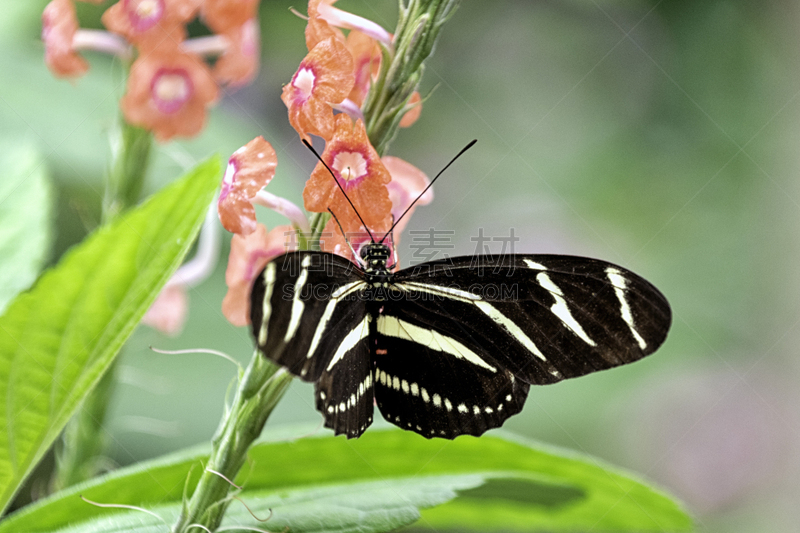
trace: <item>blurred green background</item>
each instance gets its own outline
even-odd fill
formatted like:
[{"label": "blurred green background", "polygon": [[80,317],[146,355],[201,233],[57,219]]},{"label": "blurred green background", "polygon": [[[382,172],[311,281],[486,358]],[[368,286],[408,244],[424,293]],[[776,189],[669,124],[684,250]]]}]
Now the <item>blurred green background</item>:
[{"label": "blurred green background", "polygon": [[[448,254],[472,254],[479,231],[489,237],[519,236],[515,252],[589,255],[618,263],[646,277],[665,293],[673,306],[674,326],[665,346],[652,357],[630,366],[531,391],[524,413],[507,421],[505,428],[532,438],[574,449],[631,469],[685,499],[701,530],[711,532],[796,531],[800,520],[800,393],[798,275],[799,215],[800,5],[795,2],[622,0],[502,1],[464,2],[445,29],[423,80],[423,93],[433,91],[416,126],[400,133],[389,151],[433,175],[473,137],[480,141],[437,183],[435,203],[417,210],[401,240],[401,262],[415,262],[413,230],[453,231]],[[45,0],[0,0],[0,141],[5,148],[31,144],[45,155],[55,188],[53,261],[98,221],[109,148],[107,139],[125,83],[120,64],[90,54],[92,72],[75,83],[54,80],[43,65],[39,19]],[[209,440],[219,420],[236,368],[209,355],[159,355],[147,349],[214,348],[245,362],[253,349],[247,329],[230,327],[220,312],[228,241],[213,277],[191,291],[191,312],[183,334],[171,339],[142,325],[121,353],[108,426],[111,458],[122,465]],[[161,146],[145,189],[151,193],[215,150],[226,156],[259,133],[279,151],[279,171],[269,190],[297,202],[314,161],[288,123],[279,94],[304,55],[303,22],[288,9],[305,10],[302,1],[268,0],[262,3],[263,60],[260,77],[254,85],[226,94],[200,138]],[[310,385],[294,383],[265,429],[298,437],[319,427]],[[341,0],[337,5],[394,29],[395,1]],[[83,26],[97,26],[102,8],[79,4]],[[263,210],[258,216],[270,226],[284,222]]]}]

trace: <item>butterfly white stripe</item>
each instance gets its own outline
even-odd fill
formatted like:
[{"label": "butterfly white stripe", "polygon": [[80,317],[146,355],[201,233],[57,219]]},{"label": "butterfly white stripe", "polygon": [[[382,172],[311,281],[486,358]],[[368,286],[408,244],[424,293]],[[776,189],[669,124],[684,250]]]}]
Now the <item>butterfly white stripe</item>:
[{"label": "butterfly white stripe", "polygon": [[481,297],[472,293],[451,287],[413,282],[394,283],[392,286],[399,289],[424,292],[435,295],[446,297],[467,303],[473,303],[477,300],[481,300]]},{"label": "butterfly white stripe", "polygon": [[365,315],[364,319],[347,334],[338,347],[336,352],[326,369],[329,373],[337,363],[344,358],[344,356],[360,342],[369,335],[369,324],[371,319],[371,315]]},{"label": "butterfly white stripe", "polygon": [[547,361],[545,357],[535,344],[514,322],[509,319],[489,303],[482,300],[480,296],[456,288],[410,282],[399,284],[394,285],[399,286],[404,289],[410,289],[451,298],[466,303],[470,303],[476,306],[486,315],[512,335],[529,351],[543,361]]},{"label": "butterfly white stripe", "polygon": [[301,298],[302,291],[308,277],[308,268],[311,262],[312,257],[308,254],[302,261],[301,265],[302,269],[294,288],[290,320],[284,338],[284,342],[288,342],[293,338],[300,323],[304,310],[304,304]]},{"label": "butterfly white stripe", "polygon": [[268,264],[263,273],[265,288],[262,311],[262,323],[260,328],[258,341],[261,346],[265,345],[267,340],[267,332],[268,324],[271,314],[271,299],[276,277],[276,268],[274,263],[268,263]]},{"label": "butterfly white stripe", "polygon": [[477,366],[496,372],[496,368],[489,364],[467,347],[456,340],[445,336],[433,330],[423,328],[391,316],[379,315],[377,326],[378,331],[386,336],[409,340],[431,349],[445,353],[467,361]]},{"label": "butterfly white stripe", "polygon": [[359,280],[342,286],[333,293],[315,330],[310,347],[307,353],[307,358],[311,358],[317,348],[330,319],[339,300],[360,289],[367,285],[365,282]]},{"label": "butterfly white stripe", "polygon": [[549,277],[544,266],[528,259],[523,260],[531,269],[542,271],[536,277],[538,283],[553,295],[555,302],[550,309],[561,321],[566,327],[572,331],[588,344],[593,347],[597,345],[586,333],[571,313],[561,290]]},{"label": "butterfly white stripe", "polygon": [[507,331],[511,335],[530,352],[543,361],[548,361],[544,355],[530,338],[522,330],[519,326],[503,314],[488,302],[480,301],[482,302],[475,302],[476,306],[497,324]]},{"label": "butterfly white stripe", "polygon": [[612,267],[607,267],[606,273],[609,280],[614,287],[615,293],[620,303],[620,313],[622,318],[626,323],[641,349],[645,350],[648,345],[640,335],[635,328],[633,316],[629,305],[626,298],[627,279],[621,275],[620,271]]}]

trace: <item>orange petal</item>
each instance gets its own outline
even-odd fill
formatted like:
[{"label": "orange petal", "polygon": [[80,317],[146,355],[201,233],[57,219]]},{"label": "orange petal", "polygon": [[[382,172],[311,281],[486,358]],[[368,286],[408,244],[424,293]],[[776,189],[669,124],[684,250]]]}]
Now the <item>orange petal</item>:
[{"label": "orange petal", "polygon": [[310,51],[319,43],[328,39],[333,38],[340,42],[344,42],[345,38],[341,30],[332,26],[318,14],[318,7],[321,0],[310,0],[308,4],[308,23],[305,30],[305,34],[307,49]]},{"label": "orange petal", "polygon": [[217,61],[214,67],[214,76],[221,83],[236,86],[247,84],[254,79],[258,69],[260,50],[260,28],[256,19],[250,19],[241,26],[235,27],[229,30],[224,34],[229,43],[229,48]]},{"label": "orange petal", "polygon": [[381,60],[382,56],[380,47],[374,39],[356,30],[351,30],[348,36],[346,43],[353,57],[354,63],[354,86],[348,97],[348,98],[361,107],[369,90],[373,77],[379,73]]},{"label": "orange petal", "polygon": [[224,178],[218,202],[218,211],[222,225],[227,230],[233,233],[246,235],[253,232],[256,228],[255,212],[251,200],[261,189],[269,183],[274,176],[277,164],[277,156],[271,145],[261,137],[257,137],[243,147],[238,150],[230,157]]},{"label": "orange petal", "polygon": [[[433,190],[429,189],[420,197],[423,192],[430,182],[426,174],[411,164],[399,158],[391,156],[384,156],[382,160],[393,180],[387,185],[392,206],[392,216],[397,225],[394,231],[397,235],[402,232],[415,209],[419,205],[428,205],[433,199]],[[402,219],[400,218],[406,210],[419,196],[419,199],[409,210]]]},{"label": "orange petal", "polygon": [[260,0],[206,0],[203,4],[201,16],[208,27],[217,33],[226,33],[235,28],[240,27],[246,22],[257,17],[258,7]]},{"label": "orange petal", "polygon": [[407,110],[400,121],[399,127],[407,128],[414,124],[421,114],[422,108],[421,96],[416,90],[411,96],[406,104]]},{"label": "orange petal", "polygon": [[188,296],[186,288],[182,285],[176,284],[165,286],[155,301],[148,310],[142,319],[142,323],[147,325],[170,336],[176,336],[182,331],[188,314]]},{"label": "orange petal", "polygon": [[45,45],[45,62],[53,74],[59,77],[76,77],[85,73],[89,69],[89,64],[72,49],[74,35],[78,28],[78,22],[74,4],[69,0],[53,0],[45,8],[42,14],[42,39]]}]

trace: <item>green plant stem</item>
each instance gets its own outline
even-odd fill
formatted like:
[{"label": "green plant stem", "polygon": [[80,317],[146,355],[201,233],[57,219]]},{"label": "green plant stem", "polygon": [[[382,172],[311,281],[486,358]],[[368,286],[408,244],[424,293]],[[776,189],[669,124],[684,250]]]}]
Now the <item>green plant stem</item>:
[{"label": "green plant stem", "polygon": [[107,405],[114,382],[114,373],[112,368],[106,372],[85,402],[65,427],[61,440],[56,443],[56,469],[50,486],[54,492],[92,478],[102,470],[104,461],[102,456],[108,441],[103,428]]},{"label": "green plant stem", "polygon": [[[115,364],[112,363],[92,393],[85,399],[81,408],[66,426],[63,435],[56,448],[56,467],[51,480],[51,489],[59,490],[91,478],[103,470],[105,460],[103,456],[107,442],[106,433],[103,426],[107,409],[114,387]],[[102,217],[103,223],[108,224],[125,211],[137,204],[149,164],[153,138],[150,132],[126,123],[121,118],[118,129],[112,136],[112,164],[107,175]]]},{"label": "green plant stem", "polygon": [[142,190],[147,170],[150,162],[153,142],[153,135],[147,130],[131,125],[120,119],[120,126],[112,140],[112,150],[113,164],[107,176],[105,195],[103,205],[103,223],[108,222],[117,217],[120,213],[137,204]]},{"label": "green plant stem", "polygon": [[212,531],[219,527],[230,499],[228,495],[232,487],[226,479],[233,480],[245,462],[248,448],[260,434],[267,419],[292,380],[292,376],[272,363],[256,350],[247,368],[241,377],[233,404],[222,419],[220,427],[212,440],[213,451],[190,500],[185,504],[178,521],[172,529],[174,533],[185,533],[192,525],[199,524]]},{"label": "green plant stem", "polygon": [[371,88],[363,108],[367,132],[371,143],[379,155],[384,155],[396,134],[410,98],[418,88],[424,69],[424,61],[432,54],[442,26],[447,21],[459,4],[461,0],[411,0],[400,3],[399,10],[400,14],[394,42],[394,51],[384,50],[380,74],[377,81]]}]

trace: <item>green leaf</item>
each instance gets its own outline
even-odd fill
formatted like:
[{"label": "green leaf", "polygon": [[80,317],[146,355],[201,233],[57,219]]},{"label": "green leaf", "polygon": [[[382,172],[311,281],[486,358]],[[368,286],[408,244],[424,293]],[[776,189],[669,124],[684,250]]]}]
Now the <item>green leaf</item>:
[{"label": "green leaf", "polygon": [[[497,436],[462,437],[453,441],[423,439],[412,433],[397,431],[370,431],[356,441],[330,437],[254,445],[249,454],[251,466],[235,480],[245,489],[237,495],[260,517],[271,508],[275,515],[265,524],[258,523],[237,501],[232,503],[223,525],[257,527],[278,531],[288,525],[294,533],[387,531],[422,518],[416,527],[442,529],[533,531],[689,531],[692,521],[677,502],[633,477],[589,457]],[[135,505],[157,512],[170,525],[179,511],[185,479],[194,487],[207,455],[200,448],[126,468],[51,496],[15,513],[0,524],[0,533],[60,531],[71,523],[70,532],[106,531],[99,524],[132,532],[165,531],[164,525],[145,513],[95,507],[81,500],[79,494],[96,502]]]},{"label": "green leaf", "polygon": [[0,412],[0,502],[0,509],[4,509],[26,476],[47,450],[81,402],[100,378],[190,247],[200,227],[219,181],[220,161],[214,157],[109,226],[101,228],[67,253],[57,265],[42,276],[32,290],[17,297],[0,319],[0,396],[6,403]]},{"label": "green leaf", "polygon": [[0,314],[4,310],[11,299],[34,282],[46,259],[51,237],[50,230],[52,195],[44,160],[30,143],[3,139],[0,143],[0,281]]}]

